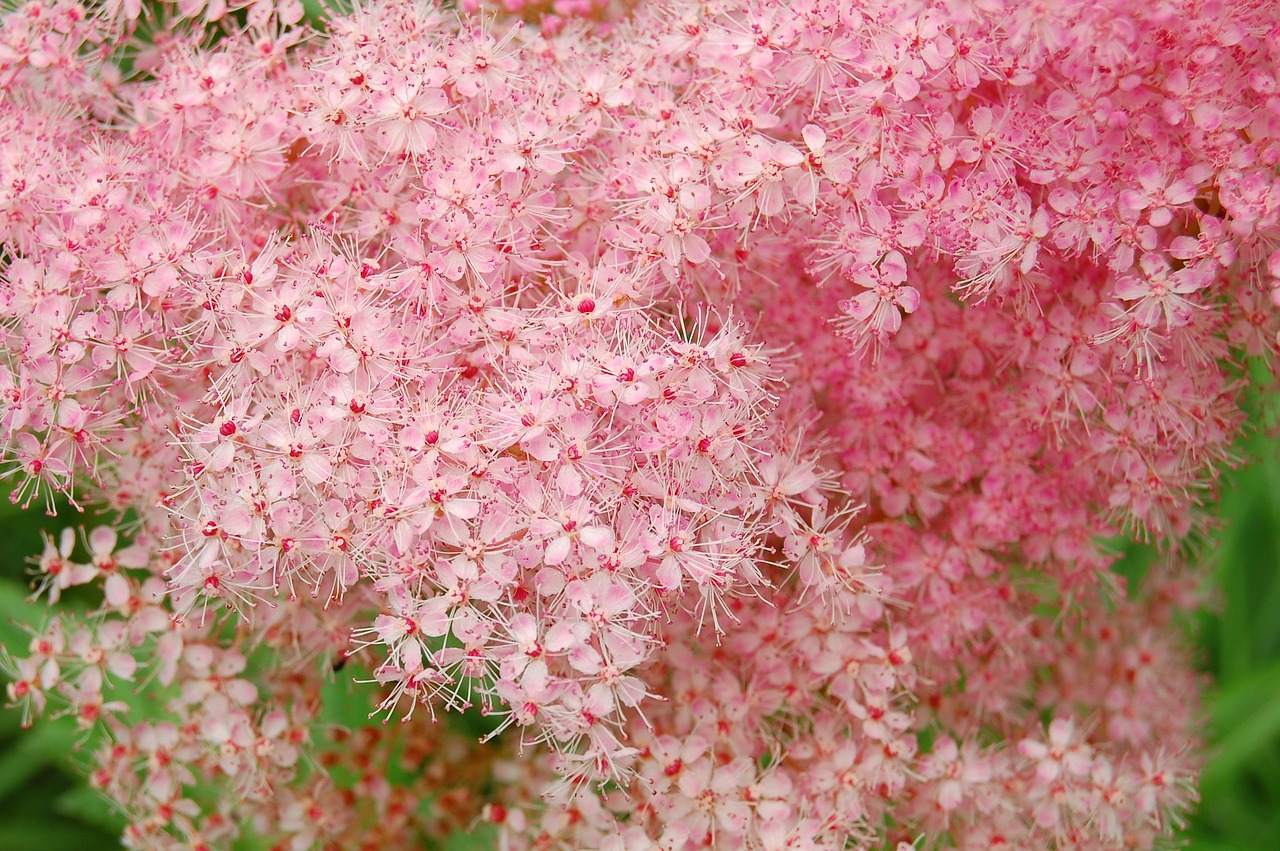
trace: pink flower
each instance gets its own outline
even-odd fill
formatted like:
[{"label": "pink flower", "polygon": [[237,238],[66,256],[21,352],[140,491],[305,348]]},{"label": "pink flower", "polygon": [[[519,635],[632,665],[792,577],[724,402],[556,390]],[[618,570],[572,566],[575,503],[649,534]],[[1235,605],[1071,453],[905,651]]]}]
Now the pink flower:
[{"label": "pink flower", "polygon": [[376,112],[372,125],[377,130],[381,144],[389,154],[426,155],[433,147],[438,139],[435,119],[450,110],[448,98],[438,86],[443,82],[444,69],[436,69],[410,82],[395,83],[379,94],[374,100]]},{"label": "pink flower", "polygon": [[1173,271],[1167,260],[1158,254],[1149,252],[1142,255],[1138,263],[1143,276],[1130,276],[1119,279],[1114,295],[1126,301],[1134,302],[1127,311],[1141,327],[1156,328],[1162,324],[1167,328],[1182,327],[1190,322],[1196,305],[1184,297],[1204,288],[1208,283],[1203,276],[1188,269]]}]

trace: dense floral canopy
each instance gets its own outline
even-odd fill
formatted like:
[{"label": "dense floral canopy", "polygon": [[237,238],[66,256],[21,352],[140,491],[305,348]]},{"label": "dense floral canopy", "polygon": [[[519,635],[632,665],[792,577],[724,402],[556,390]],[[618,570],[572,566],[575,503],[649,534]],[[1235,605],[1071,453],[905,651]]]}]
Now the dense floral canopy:
[{"label": "dense floral canopy", "polygon": [[[293,3],[35,1],[0,17],[0,376],[3,440],[21,503],[106,507],[111,523],[46,544],[35,583],[51,604],[96,585],[95,610],[34,625],[31,648],[8,648],[9,696],[29,717],[61,711],[102,732],[90,779],[129,815],[129,848],[227,847],[241,830],[288,848],[408,848],[487,819],[512,848],[1150,847],[1193,800],[1198,756],[1194,675],[1175,618],[1200,603],[1193,553],[1216,477],[1240,426],[1241,362],[1274,353],[1280,281],[1280,10],[1274,3],[973,0],[668,0],[445,9],[428,2],[368,2],[315,24]],[[1122,534],[1157,540],[1170,555],[1138,590],[1121,588],[1106,541]],[[319,723],[322,695],[334,680],[357,680],[375,720],[343,731]],[[483,715],[485,738],[445,714]]]}]

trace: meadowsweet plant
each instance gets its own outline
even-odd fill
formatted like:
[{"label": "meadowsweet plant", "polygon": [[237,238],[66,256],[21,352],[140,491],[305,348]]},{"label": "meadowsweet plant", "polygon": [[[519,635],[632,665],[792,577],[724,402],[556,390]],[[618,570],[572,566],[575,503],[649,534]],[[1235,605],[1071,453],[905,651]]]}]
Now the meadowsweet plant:
[{"label": "meadowsweet plant", "polygon": [[[471,828],[512,849],[1148,848],[1170,835],[1195,799],[1199,680],[1181,637],[1180,614],[1203,603],[1197,566],[1218,470],[1231,460],[1247,358],[1271,363],[1280,295],[1280,8],[1258,1],[750,0],[367,2],[308,18],[300,2],[9,0],[0,19],[0,426],[12,499],[27,507],[91,512],[33,559],[33,592],[51,605],[27,646],[3,648],[9,701],[28,723],[74,717],[91,781],[127,817],[126,848],[417,848]],[[1167,555],[1138,586],[1110,570],[1124,539],[1154,540]]]}]

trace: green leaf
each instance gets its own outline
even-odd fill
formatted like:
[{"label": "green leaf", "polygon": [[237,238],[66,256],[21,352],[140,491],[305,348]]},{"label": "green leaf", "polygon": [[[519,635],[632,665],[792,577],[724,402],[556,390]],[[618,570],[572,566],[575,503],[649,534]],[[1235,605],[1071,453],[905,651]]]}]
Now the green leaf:
[{"label": "green leaf", "polygon": [[57,813],[114,836],[120,836],[127,824],[127,820],[111,802],[99,792],[87,786],[80,785],[62,794],[55,802],[54,808]]},{"label": "green leaf", "polygon": [[333,6],[333,2],[326,2],[326,0],[302,0],[305,16],[307,20],[313,23],[321,22],[327,19],[330,15],[330,10]]},{"label": "green leaf", "polygon": [[34,816],[24,816],[16,818],[8,818],[0,823],[0,848],[16,851],[102,851],[119,847],[117,842],[100,831],[74,821],[42,819]]},{"label": "green leaf", "polygon": [[1251,846],[1242,845],[1229,841],[1221,841],[1200,837],[1195,837],[1186,847],[1188,851],[1257,851]]},{"label": "green leaf", "polygon": [[481,851],[498,847],[498,838],[496,829],[491,825],[482,825],[473,832],[469,833],[454,833],[447,838],[443,846],[446,851]]},{"label": "green leaf", "polygon": [[1241,679],[1221,691],[1213,702],[1211,708],[1215,738],[1219,738],[1229,733],[1243,723],[1249,716],[1258,712],[1260,708],[1277,695],[1280,682],[1280,659],[1268,665],[1251,671]]},{"label": "green leaf", "polygon": [[27,599],[28,591],[24,586],[12,580],[0,579],[0,646],[6,647],[15,655],[24,655],[31,635],[23,629],[22,625],[40,624],[48,617],[49,609],[42,603]]},{"label": "green leaf", "polygon": [[[66,721],[57,721],[42,724],[18,736],[15,744],[0,756],[0,799],[6,798],[45,767],[55,764],[63,757],[71,753],[77,744],[77,731],[71,723]],[[23,847],[6,845],[0,841],[0,848]]]}]

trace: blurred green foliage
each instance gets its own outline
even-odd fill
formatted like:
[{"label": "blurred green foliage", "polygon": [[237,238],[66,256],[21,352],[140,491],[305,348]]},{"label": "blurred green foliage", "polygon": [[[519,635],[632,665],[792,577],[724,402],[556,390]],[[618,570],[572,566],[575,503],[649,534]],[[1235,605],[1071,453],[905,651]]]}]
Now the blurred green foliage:
[{"label": "blurred green foliage", "polygon": [[[0,711],[0,849],[7,851],[90,851],[119,847],[117,838],[124,822],[85,782],[83,776],[85,736],[68,717],[51,723],[42,722],[23,732],[19,711],[6,709]],[[55,518],[41,516],[36,507],[26,512],[0,499],[0,645],[16,655],[25,655],[30,635],[22,626],[43,624],[48,612],[47,604],[29,599],[28,559],[42,550],[41,530],[55,532],[78,519],[68,507]]]},{"label": "blurred green foliage", "polygon": [[[1217,513],[1222,526],[1204,551],[1214,564],[1213,580],[1218,593],[1216,611],[1201,614],[1198,634],[1203,666],[1214,682],[1207,703],[1211,716],[1208,735],[1213,747],[1201,779],[1201,804],[1188,832],[1195,851],[1249,851],[1280,847],[1280,438],[1276,438],[1280,398],[1274,391],[1250,393],[1246,405],[1253,419],[1254,433],[1241,444],[1241,453],[1250,463],[1226,474]],[[1254,386],[1269,386],[1272,379],[1260,365],[1254,364]]]}]

